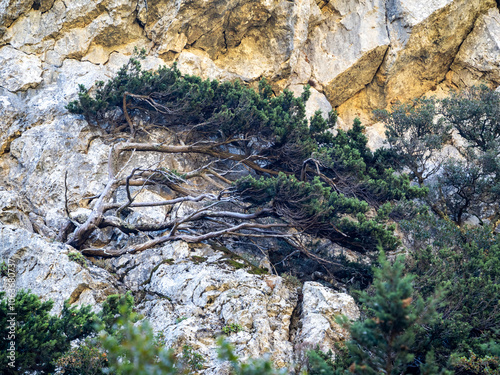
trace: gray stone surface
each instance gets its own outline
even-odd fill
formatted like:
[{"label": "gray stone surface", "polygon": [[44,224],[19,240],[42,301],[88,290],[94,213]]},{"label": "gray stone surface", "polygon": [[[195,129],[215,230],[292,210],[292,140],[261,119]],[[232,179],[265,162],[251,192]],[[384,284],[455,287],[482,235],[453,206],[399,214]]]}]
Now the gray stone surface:
[{"label": "gray stone surface", "polygon": [[0,49],[0,86],[12,92],[24,91],[30,88],[34,88],[41,83],[42,77],[41,60],[36,56],[22,52],[10,46],[6,46]]},{"label": "gray stone surface", "polygon": [[332,290],[323,286],[316,282],[305,282],[302,290],[303,296],[302,312],[300,317],[301,327],[298,332],[296,341],[301,343],[303,346],[313,348],[319,345],[321,349],[326,352],[335,350],[334,344],[349,339],[349,333],[335,322],[335,318],[341,315],[344,315],[351,320],[358,320],[360,315],[359,310],[353,298],[347,294],[343,293],[336,293]]},{"label": "gray stone surface", "polygon": [[[114,277],[106,271],[89,263],[87,268],[69,259],[68,255],[76,250],[66,245],[50,241],[38,235],[18,227],[0,225],[0,260],[15,262],[15,284],[16,290],[30,290],[41,297],[45,301],[51,299],[55,302],[51,314],[59,314],[66,299],[70,299],[70,303],[81,305],[90,304],[96,308],[108,295],[117,293],[122,290]],[[6,277],[0,277],[1,290],[3,290]]]}]

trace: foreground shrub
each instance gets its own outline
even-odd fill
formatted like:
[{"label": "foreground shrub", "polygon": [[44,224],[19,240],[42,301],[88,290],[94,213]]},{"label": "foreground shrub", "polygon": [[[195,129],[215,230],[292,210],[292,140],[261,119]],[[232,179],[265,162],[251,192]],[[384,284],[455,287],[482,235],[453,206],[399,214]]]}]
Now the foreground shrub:
[{"label": "foreground shrub", "polygon": [[[66,300],[60,318],[49,314],[53,306],[53,301],[41,302],[39,297],[27,291],[22,290],[17,293],[14,304],[15,320],[15,342],[16,346],[15,355],[15,367],[8,366],[7,350],[10,340],[0,339],[0,366],[4,374],[23,374],[28,371],[36,371],[42,374],[51,372],[55,369],[53,362],[70,349],[70,341],[84,337],[93,332],[97,317],[91,310],[90,305],[79,308],[72,306]],[[0,327],[7,327],[10,312],[6,297],[4,292],[0,292]]]}]

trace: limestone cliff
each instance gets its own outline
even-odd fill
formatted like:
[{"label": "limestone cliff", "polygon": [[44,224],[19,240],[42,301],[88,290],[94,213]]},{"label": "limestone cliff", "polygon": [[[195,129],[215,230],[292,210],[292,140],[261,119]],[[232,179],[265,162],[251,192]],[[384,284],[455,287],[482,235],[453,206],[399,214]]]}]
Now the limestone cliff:
[{"label": "limestone cliff", "polygon": [[[135,47],[145,48],[148,55],[143,65],[146,70],[177,62],[182,72],[222,80],[240,80],[252,86],[265,76],[277,93],[287,88],[298,94],[309,83],[312,93],[307,109],[310,116],[317,110],[338,109],[343,126],[348,126],[357,115],[366,123],[373,147],[379,145],[383,129],[371,120],[371,111],[395,102],[483,83],[495,89],[500,83],[500,16],[496,0],[137,0],[0,0],[0,259],[19,258],[17,286],[55,300],[54,313],[60,311],[64,299],[81,304],[99,304],[107,295],[128,289],[136,292],[142,313],[153,322],[154,329],[169,332],[167,343],[174,346],[187,342],[210,359],[205,373],[222,373],[215,360],[215,337],[226,323],[238,323],[245,329],[231,338],[241,356],[259,356],[270,351],[276,364],[283,367],[295,361],[301,345],[319,343],[325,350],[346,336],[331,317],[342,312],[354,320],[360,315],[352,298],[310,281],[298,289],[279,276],[259,276],[224,262],[226,254],[208,246],[192,247],[182,242],[151,249],[134,258],[128,255],[100,264],[79,265],[67,258],[72,249],[54,240],[66,218],[66,200],[75,221],[84,220],[89,198],[100,194],[106,181],[106,166],[110,146],[101,139],[101,131],[65,109],[65,105],[75,98],[79,83],[91,88],[97,80],[108,80],[128,60]],[[160,160],[154,156],[135,156],[130,165],[162,163],[180,171],[194,161],[178,156]],[[158,209],[142,209],[137,219],[155,220],[170,213]],[[109,242],[114,233],[103,231],[93,241]],[[143,200],[161,193],[145,191]],[[156,132],[152,137],[165,139],[165,134]]]}]

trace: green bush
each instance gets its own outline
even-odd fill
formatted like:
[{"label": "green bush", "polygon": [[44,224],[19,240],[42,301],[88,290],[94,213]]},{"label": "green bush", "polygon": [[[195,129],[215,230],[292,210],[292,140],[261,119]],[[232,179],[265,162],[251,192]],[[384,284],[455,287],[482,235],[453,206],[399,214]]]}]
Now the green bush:
[{"label": "green bush", "polygon": [[[431,323],[437,319],[435,309],[437,301],[433,295],[426,300],[415,294],[412,283],[414,277],[410,275],[403,276],[404,263],[402,258],[398,258],[392,265],[386,260],[383,251],[379,258],[380,267],[374,270],[375,275],[372,293],[363,292],[360,299],[363,304],[367,318],[361,321],[351,323],[344,317],[338,320],[345,327],[349,328],[351,335],[351,340],[347,342],[351,364],[348,370],[355,374],[373,375],[378,374],[400,374],[405,372],[414,359],[413,351],[420,343],[415,342],[417,337],[422,338],[422,325]],[[427,369],[436,367],[431,363],[432,357],[428,356]],[[344,358],[342,363],[346,366],[349,361]],[[337,373],[341,373],[341,369],[336,369]]]},{"label": "green bush", "polygon": [[[409,104],[396,104],[391,111],[376,111],[377,116],[386,124],[389,149],[378,150],[377,155],[381,158],[394,163],[401,170],[410,169],[412,178],[422,186],[425,182],[430,192],[426,203],[442,218],[463,225],[468,216],[475,216],[484,224],[486,219],[496,227],[500,222],[500,119],[500,94],[485,87],[473,87],[440,100],[424,98],[416,100]],[[440,153],[443,147],[451,139],[450,132],[453,128],[464,140],[464,144],[455,143],[457,149],[460,154],[460,158],[447,158]],[[435,118],[439,113],[440,119]],[[430,176],[436,177],[431,181]]]},{"label": "green bush", "polygon": [[182,351],[182,356],[181,361],[185,369],[189,372],[194,372],[202,370],[205,362],[205,358],[199,353],[195,351],[192,347],[188,345],[184,345]]},{"label": "green bush", "polygon": [[117,320],[119,322],[115,334],[110,334],[105,331],[102,332],[100,338],[103,348],[107,351],[109,372],[124,375],[159,375],[178,374],[182,373],[176,366],[177,361],[173,351],[169,350],[158,344],[148,323],[145,321],[138,325],[135,325],[126,318]]},{"label": "green bush", "polygon": [[87,266],[87,261],[85,257],[79,252],[71,252],[67,255],[70,260],[79,264],[83,267],[86,268]]},{"label": "green bush", "polygon": [[108,362],[107,355],[103,350],[99,341],[92,339],[87,339],[81,343],[77,347],[73,348],[57,359],[55,363],[58,373],[68,375],[104,375]]},{"label": "green bush", "polygon": [[237,333],[243,330],[243,329],[240,324],[235,323],[232,323],[225,325],[222,330],[224,334],[228,335],[229,334],[233,333]]},{"label": "green bush", "polygon": [[348,347],[344,344],[336,343],[335,348],[335,354],[330,350],[326,353],[320,350],[319,347],[313,350],[307,352],[307,363],[308,375],[339,375],[344,374],[345,370],[348,369],[352,362],[350,357]]},{"label": "green bush", "polygon": [[123,319],[129,319],[135,322],[140,318],[133,312],[134,300],[130,292],[128,292],[124,295],[116,294],[108,296],[102,305],[102,309],[98,316],[100,325],[99,328],[104,330],[110,334],[116,331],[117,327]]},{"label": "green bush", "polygon": [[[443,290],[443,299],[438,310],[443,317],[435,321],[426,329],[430,344],[434,350],[437,362],[444,366],[452,354],[461,357],[469,357],[471,352],[477,358],[493,355],[485,345],[491,341],[499,339],[500,325],[500,306],[498,298],[500,291],[500,243],[497,235],[493,233],[491,227],[459,228],[452,223],[425,215],[408,222],[403,222],[402,228],[413,237],[412,261],[409,263],[408,270],[416,275],[415,286],[420,296],[427,297],[439,290]],[[425,353],[419,352],[418,356],[423,357]]]},{"label": "green bush", "polygon": [[[41,302],[37,296],[29,292],[22,290],[16,294],[14,305],[15,319],[15,342],[16,346],[15,357],[15,368],[8,366],[7,350],[10,340],[0,340],[0,366],[5,374],[22,374],[28,371],[37,371],[42,374],[54,371],[54,362],[70,348],[70,342],[75,339],[84,337],[94,331],[94,325],[97,319],[96,315],[92,312],[90,306],[78,308],[72,306],[66,301],[60,317],[48,315],[53,306],[53,301]],[[4,292],[0,292],[0,327],[7,327],[10,316],[6,314],[10,312],[8,303]]]}]

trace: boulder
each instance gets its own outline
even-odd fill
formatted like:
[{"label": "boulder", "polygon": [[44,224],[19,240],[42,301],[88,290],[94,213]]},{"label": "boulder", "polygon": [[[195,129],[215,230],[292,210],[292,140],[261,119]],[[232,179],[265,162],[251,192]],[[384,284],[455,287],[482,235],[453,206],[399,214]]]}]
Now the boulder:
[{"label": "boulder", "polygon": [[337,293],[332,290],[316,282],[305,282],[302,291],[303,295],[302,310],[300,318],[301,327],[297,333],[296,342],[301,344],[302,348],[314,348],[318,345],[321,350],[327,352],[330,350],[335,351],[335,343],[346,341],[349,337],[349,333],[338,324],[335,320],[337,316],[344,315],[351,320],[359,320],[360,312],[353,298],[349,295],[345,293]]},{"label": "boulder", "polygon": [[224,328],[232,324],[242,329],[238,332],[228,333],[228,339],[235,347],[236,353],[243,359],[250,357],[261,357],[266,354],[270,355],[277,367],[284,367],[291,363],[293,346],[289,339],[291,318],[297,303],[297,290],[288,286],[280,276],[250,274],[248,269],[235,269],[228,263],[224,254],[207,249],[196,252],[177,251],[182,249],[176,245],[178,250],[174,248],[164,250],[171,258],[158,264],[151,272],[149,282],[144,285],[144,290],[149,296],[139,306],[141,312],[151,323],[155,331],[163,333],[167,346],[177,348],[187,344],[207,358],[206,374],[219,374],[221,364],[216,361],[216,338],[223,333]]}]

